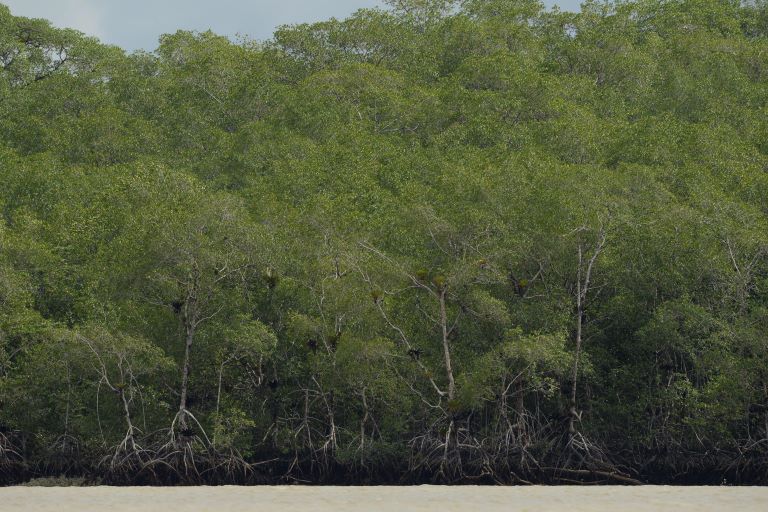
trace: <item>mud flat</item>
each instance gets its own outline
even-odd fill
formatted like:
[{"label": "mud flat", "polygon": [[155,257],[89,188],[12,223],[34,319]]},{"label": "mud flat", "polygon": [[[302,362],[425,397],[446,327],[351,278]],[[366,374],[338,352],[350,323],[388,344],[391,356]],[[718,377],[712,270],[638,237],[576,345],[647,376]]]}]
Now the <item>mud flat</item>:
[{"label": "mud flat", "polygon": [[768,511],[768,487],[676,487],[656,486],[634,487],[450,487],[428,486],[406,487],[315,487],[276,486],[262,487],[117,488],[113,487],[58,488],[16,487],[0,489],[0,509],[4,512],[124,512],[131,511],[154,512],[289,511],[346,512],[371,511],[375,512],[458,511],[486,512],[497,511],[607,512],[654,511],[731,511]]}]

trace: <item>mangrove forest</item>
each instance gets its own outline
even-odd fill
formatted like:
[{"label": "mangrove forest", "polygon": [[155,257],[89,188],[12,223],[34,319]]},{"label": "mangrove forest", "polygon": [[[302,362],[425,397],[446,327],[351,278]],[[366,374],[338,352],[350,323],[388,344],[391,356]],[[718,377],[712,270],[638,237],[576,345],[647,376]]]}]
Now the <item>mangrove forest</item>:
[{"label": "mangrove forest", "polygon": [[511,484],[768,483],[768,1],[690,0],[585,1],[579,13],[547,8],[537,0],[391,0],[341,19],[282,26],[266,41],[185,30],[160,36],[156,50],[127,52],[77,31],[18,16],[0,3],[0,485],[61,476],[121,485],[234,484],[386,484],[441,483]]}]

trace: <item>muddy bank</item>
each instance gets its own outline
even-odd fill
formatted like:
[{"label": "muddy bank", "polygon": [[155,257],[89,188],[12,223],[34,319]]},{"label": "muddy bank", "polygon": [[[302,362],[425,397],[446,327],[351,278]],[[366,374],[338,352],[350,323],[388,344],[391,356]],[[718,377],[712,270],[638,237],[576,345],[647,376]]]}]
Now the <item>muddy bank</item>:
[{"label": "muddy bank", "polygon": [[737,510],[741,512],[768,510],[768,487],[674,487],[654,486],[632,487],[449,487],[429,486],[407,487],[228,487],[222,487],[152,488],[143,487],[40,488],[16,487],[0,489],[0,501],[5,512],[35,511],[40,512],[126,512],[130,511],[163,512],[174,509],[189,512],[218,511],[267,511],[310,510],[320,512],[356,512],[362,510],[380,512],[438,511],[443,512],[474,510],[491,511],[519,511],[530,510],[560,512],[643,511],[708,511]]}]

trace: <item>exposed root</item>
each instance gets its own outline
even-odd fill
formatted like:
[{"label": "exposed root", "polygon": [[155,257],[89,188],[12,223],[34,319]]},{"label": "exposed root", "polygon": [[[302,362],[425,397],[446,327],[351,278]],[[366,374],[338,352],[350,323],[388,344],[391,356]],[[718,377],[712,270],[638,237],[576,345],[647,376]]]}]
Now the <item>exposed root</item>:
[{"label": "exposed root", "polygon": [[23,455],[22,450],[16,443],[12,432],[0,432],[0,485],[17,483],[23,479],[27,472],[27,465]]},{"label": "exposed root", "polygon": [[589,483],[597,479],[607,482],[636,485],[641,485],[641,482],[620,469],[620,467],[611,461],[601,446],[600,446],[578,431],[567,433],[563,451],[554,467],[541,468],[551,474],[553,480],[565,483],[575,483],[569,477],[576,478],[578,482]]}]

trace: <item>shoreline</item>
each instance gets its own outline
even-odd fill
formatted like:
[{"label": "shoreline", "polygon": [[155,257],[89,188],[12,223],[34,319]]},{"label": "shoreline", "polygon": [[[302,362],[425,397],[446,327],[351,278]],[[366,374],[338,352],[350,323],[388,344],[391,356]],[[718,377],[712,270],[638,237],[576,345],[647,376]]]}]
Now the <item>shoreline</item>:
[{"label": "shoreline", "polygon": [[253,487],[224,486],[218,487],[128,487],[36,488],[19,486],[0,489],[0,499],[6,512],[27,510],[67,512],[71,511],[94,512],[109,509],[113,512],[139,510],[151,512],[183,507],[186,512],[222,510],[254,511],[304,510],[341,512],[363,510],[379,512],[414,512],[430,510],[445,512],[465,510],[470,507],[489,512],[524,510],[581,512],[586,511],[598,512],[619,510],[636,512],[673,510],[677,512],[733,509],[741,511],[763,511],[768,505],[768,487],[704,487],[648,486],[634,487],[598,486],[594,487],[546,486],[511,487],[463,486],[424,486],[403,487],[348,487],[263,486]]}]

